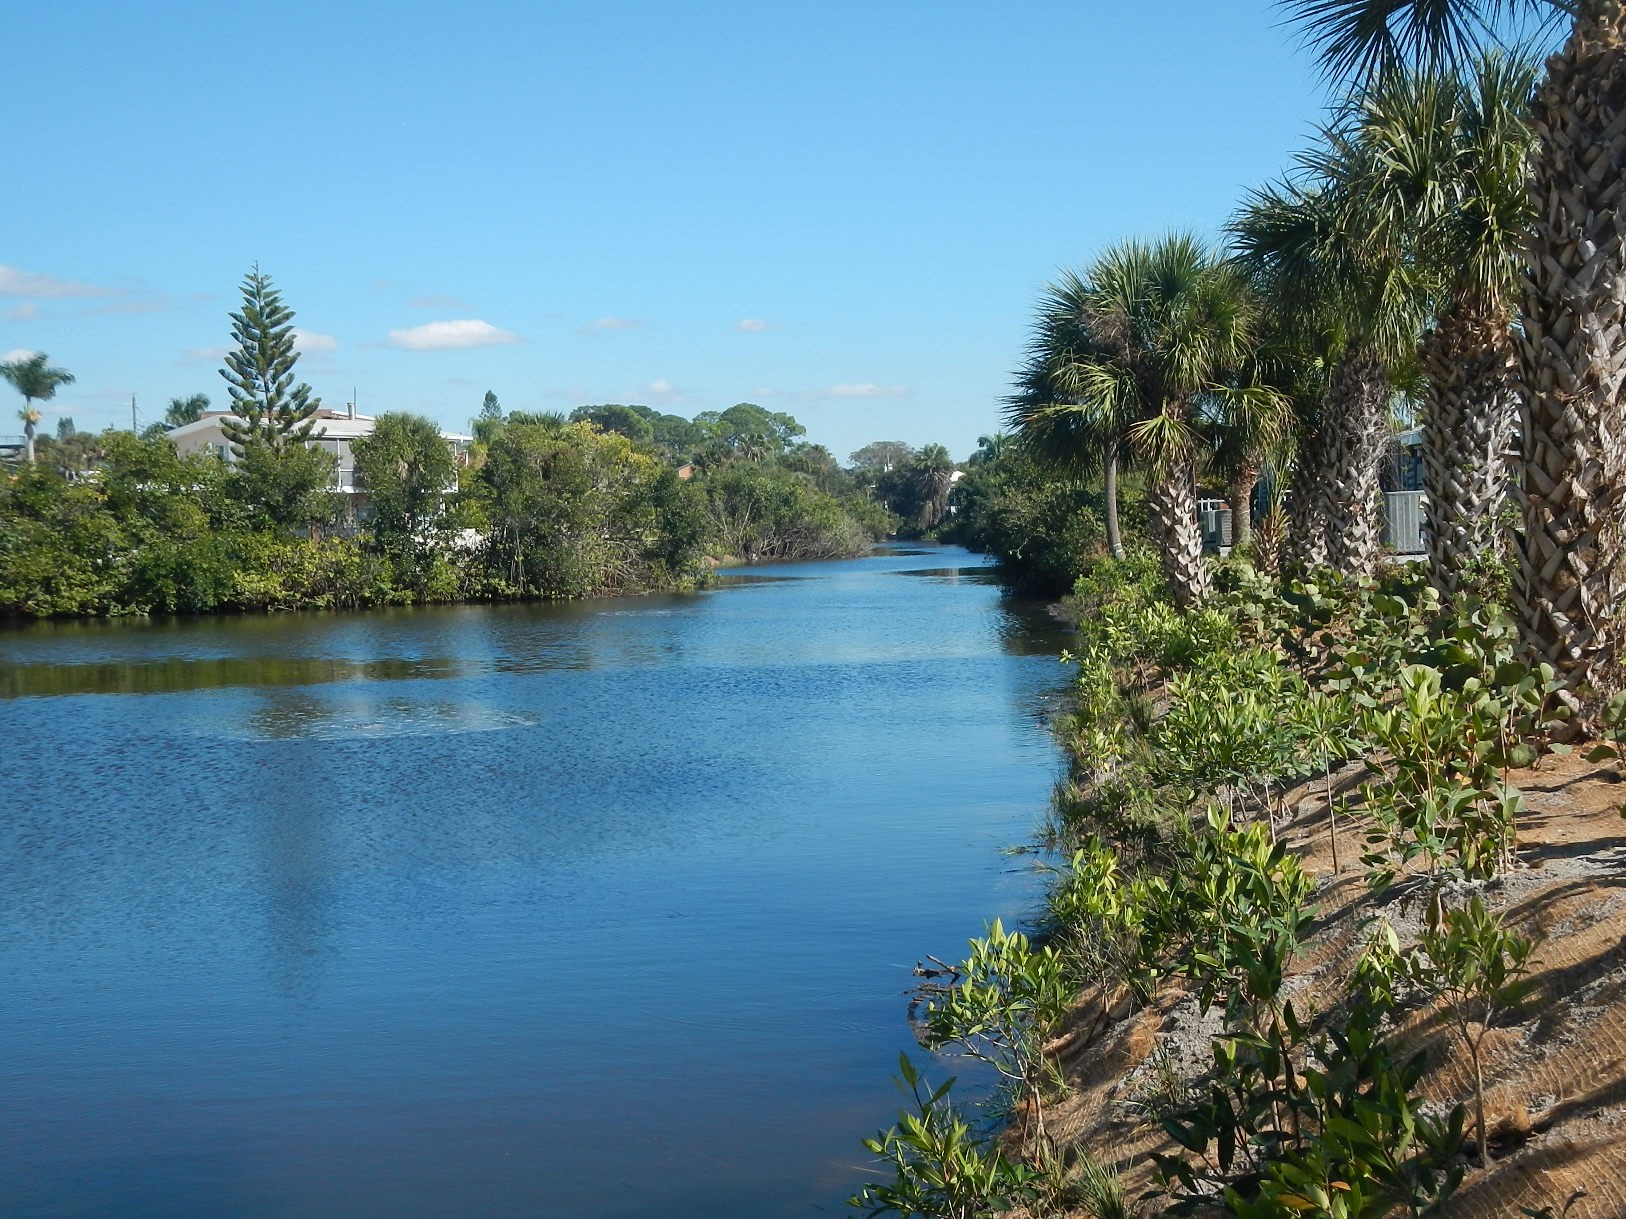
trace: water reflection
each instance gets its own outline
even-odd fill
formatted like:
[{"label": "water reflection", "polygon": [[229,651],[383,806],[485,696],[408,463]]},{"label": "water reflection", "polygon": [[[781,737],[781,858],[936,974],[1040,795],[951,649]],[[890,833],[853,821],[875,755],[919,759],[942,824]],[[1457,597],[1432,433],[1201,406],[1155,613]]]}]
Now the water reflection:
[{"label": "water reflection", "polygon": [[334,740],[491,732],[537,724],[538,716],[509,712],[486,704],[379,697],[364,689],[334,701],[301,692],[282,692],[266,698],[240,729],[227,728],[225,733],[246,740]]},{"label": "water reflection", "polygon": [[301,687],[351,681],[401,681],[457,678],[466,670],[453,658],[410,659],[395,657],[353,661],[334,657],[239,656],[199,658],[170,657],[84,663],[17,663],[0,668],[0,699],[91,694],[153,694],[239,687]]},{"label": "water reflection", "polygon": [[984,566],[968,567],[911,568],[893,573],[900,576],[925,577],[947,580],[960,580],[984,584],[997,585],[999,581],[997,573]]}]

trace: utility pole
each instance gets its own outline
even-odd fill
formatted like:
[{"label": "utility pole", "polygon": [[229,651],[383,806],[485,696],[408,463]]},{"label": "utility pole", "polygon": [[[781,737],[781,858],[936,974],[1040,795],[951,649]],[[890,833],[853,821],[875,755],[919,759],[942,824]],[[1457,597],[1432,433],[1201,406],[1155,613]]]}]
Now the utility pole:
[{"label": "utility pole", "polygon": [[132,434],[139,434],[137,423],[137,418],[136,395],[132,393],[131,403]]}]

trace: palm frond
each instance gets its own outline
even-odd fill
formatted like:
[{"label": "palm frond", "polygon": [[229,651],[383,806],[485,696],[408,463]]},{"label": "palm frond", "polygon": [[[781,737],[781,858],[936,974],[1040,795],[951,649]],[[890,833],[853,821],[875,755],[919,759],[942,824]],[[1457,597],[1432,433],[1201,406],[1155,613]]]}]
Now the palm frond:
[{"label": "palm frond", "polygon": [[1576,16],[1577,0],[1281,0],[1290,21],[1302,27],[1307,40],[1328,76],[1336,80],[1373,80],[1406,67],[1452,71],[1470,62],[1478,52],[1522,37],[1535,39],[1560,27],[1566,17]]}]

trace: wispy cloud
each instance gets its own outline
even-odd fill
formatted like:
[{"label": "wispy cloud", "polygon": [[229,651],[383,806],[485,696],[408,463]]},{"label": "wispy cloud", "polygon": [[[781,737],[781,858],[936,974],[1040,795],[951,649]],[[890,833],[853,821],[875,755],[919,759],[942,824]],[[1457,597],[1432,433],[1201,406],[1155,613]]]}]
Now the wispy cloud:
[{"label": "wispy cloud", "polygon": [[340,344],[336,337],[326,334],[295,328],[294,335],[297,350],[304,354],[312,354],[329,353],[337,350]]},{"label": "wispy cloud", "polygon": [[733,328],[737,331],[748,333],[762,333],[780,329],[779,325],[759,318],[748,318],[738,321]]},{"label": "wispy cloud", "polygon": [[406,329],[389,331],[389,345],[402,349],[421,351],[455,350],[518,343],[522,341],[521,336],[478,319],[433,322]]},{"label": "wispy cloud", "polygon": [[0,314],[0,318],[11,321],[26,321],[34,319],[39,313],[38,307],[33,301],[26,301],[21,304]]},{"label": "wispy cloud", "polygon": [[36,350],[19,348],[11,350],[0,356],[0,363],[11,363],[16,361],[29,359],[39,354]]},{"label": "wispy cloud", "polygon": [[451,309],[466,310],[469,306],[464,299],[454,295],[446,294],[430,294],[410,298],[407,302],[409,307],[417,309]]},{"label": "wispy cloud", "polygon": [[95,297],[116,295],[113,289],[26,271],[0,264],[0,295],[53,299]]},{"label": "wispy cloud", "polygon": [[644,324],[638,320],[616,317],[602,317],[581,327],[579,334],[590,335],[609,332],[630,330],[639,328]]},{"label": "wispy cloud", "polygon": [[840,398],[897,398],[909,396],[913,392],[908,386],[886,386],[869,383],[843,383],[832,386],[826,392],[829,397]]},{"label": "wispy cloud", "polygon": [[181,354],[179,362],[187,365],[213,363],[221,361],[231,349],[228,345],[185,349]]}]

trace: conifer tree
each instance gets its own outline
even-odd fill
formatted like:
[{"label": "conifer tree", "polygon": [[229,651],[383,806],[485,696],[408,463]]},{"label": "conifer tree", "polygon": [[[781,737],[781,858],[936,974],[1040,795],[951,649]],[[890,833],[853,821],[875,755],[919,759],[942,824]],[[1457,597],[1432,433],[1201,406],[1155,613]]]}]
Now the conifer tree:
[{"label": "conifer tree", "polygon": [[227,381],[234,418],[222,419],[222,427],[239,459],[246,445],[259,444],[281,451],[320,435],[313,417],[321,404],[304,382],[294,383],[293,369],[299,357],[294,341],[293,314],[256,263],[241,285],[243,307],[230,314],[236,349],[227,354],[221,376]]}]

